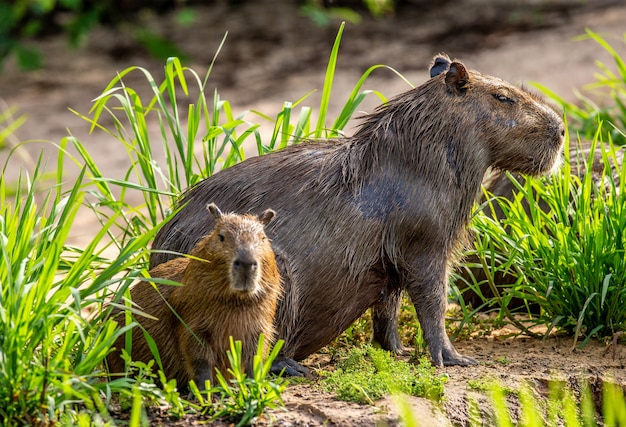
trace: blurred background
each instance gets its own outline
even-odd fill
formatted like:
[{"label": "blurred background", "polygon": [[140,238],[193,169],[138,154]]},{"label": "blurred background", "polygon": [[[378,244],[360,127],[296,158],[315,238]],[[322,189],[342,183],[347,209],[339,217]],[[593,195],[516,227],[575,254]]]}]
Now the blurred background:
[{"label": "blurred background", "polygon": [[[364,70],[375,63],[392,66],[416,85],[426,79],[428,64],[433,55],[442,51],[462,60],[471,67],[516,83],[538,81],[567,99],[575,99],[574,90],[594,80],[595,60],[610,62],[610,57],[591,40],[573,41],[589,28],[605,37],[624,53],[623,35],[626,30],[626,4],[617,0],[292,0],[157,0],[115,0],[101,1],[79,0],[2,0],[0,4],[0,102],[28,117],[28,125],[19,130],[18,138],[57,140],[67,135],[67,128],[78,134],[89,126],[69,111],[69,107],[86,114],[91,103],[116,73],[132,65],[144,66],[158,77],[167,57],[176,56],[203,76],[226,32],[227,37],[211,74],[209,89],[218,88],[222,98],[230,100],[235,109],[270,109],[286,100],[294,101],[314,89],[321,89],[329,53],[340,23],[347,22],[340,49],[335,86],[338,106],[343,104],[342,93],[349,92]],[[369,80],[368,85],[389,96],[407,89],[408,85],[389,71],[379,71]]]}]

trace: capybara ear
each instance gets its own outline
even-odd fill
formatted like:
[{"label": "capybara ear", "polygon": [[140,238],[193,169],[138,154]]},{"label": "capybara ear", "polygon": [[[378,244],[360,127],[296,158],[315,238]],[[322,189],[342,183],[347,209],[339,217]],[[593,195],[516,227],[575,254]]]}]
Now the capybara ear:
[{"label": "capybara ear", "polygon": [[459,95],[463,94],[467,88],[469,81],[469,76],[467,71],[465,67],[462,63],[458,62],[452,62],[450,65],[445,77],[445,82],[449,92]]},{"label": "capybara ear", "polygon": [[448,70],[451,62],[450,58],[446,54],[440,53],[434,57],[431,63],[430,68],[430,77],[432,78]]},{"label": "capybara ear", "polygon": [[276,214],[274,210],[270,209],[266,209],[259,218],[260,222],[264,225],[266,225],[271,222],[274,218]]},{"label": "capybara ear", "polygon": [[206,206],[206,207],[208,211],[212,214],[216,221],[220,219],[222,217],[222,213],[215,203],[211,203]]}]

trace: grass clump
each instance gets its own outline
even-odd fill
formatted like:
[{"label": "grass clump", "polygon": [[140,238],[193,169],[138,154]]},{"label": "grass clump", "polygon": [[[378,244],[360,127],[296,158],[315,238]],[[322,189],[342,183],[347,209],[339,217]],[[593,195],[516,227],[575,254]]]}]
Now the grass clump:
[{"label": "grass clump", "polygon": [[[518,191],[512,199],[498,198],[488,202],[492,215],[480,212],[474,217],[472,225],[476,232],[475,253],[481,261],[485,275],[494,289],[497,273],[505,273],[512,279],[499,302],[515,297],[540,307],[540,314],[532,316],[531,321],[561,328],[577,337],[605,337],[626,329],[626,193],[619,190],[619,182],[626,182],[626,167],[617,160],[617,149],[611,144],[600,144],[596,139],[591,147],[589,158],[583,160],[587,171],[580,177],[571,173],[569,151],[566,146],[566,163],[561,173],[550,178],[518,180],[511,178]],[[597,148],[601,151],[604,170],[600,180],[593,180],[593,157]],[[496,207],[503,212],[503,218],[497,219],[495,212]]]},{"label": "grass clump", "polygon": [[107,231],[106,226],[98,232],[91,244],[83,250],[66,244],[72,223],[84,198],[82,173],[71,190],[63,190],[59,184],[42,196],[37,188],[42,169],[39,162],[31,179],[20,178],[15,188],[15,197],[8,197],[4,181],[0,180],[0,415],[4,425],[54,423],[79,406],[107,419],[106,403],[112,391],[125,388],[118,382],[105,383],[102,362],[113,342],[120,333],[113,322],[107,319],[104,307],[109,285],[127,281],[116,276],[123,270],[131,278],[139,273],[133,267],[152,237],[152,233],[130,239],[115,259],[103,258],[98,247]]},{"label": "grass clump", "polygon": [[343,359],[338,362],[335,370],[323,379],[323,386],[327,390],[335,393],[339,399],[364,404],[373,404],[377,400],[393,392],[406,394],[439,400],[443,395],[443,387],[448,377],[444,375],[437,375],[433,366],[424,358],[416,365],[395,359],[392,354],[384,350],[369,345],[352,348]]},{"label": "grass clump", "polygon": [[193,395],[198,402],[193,408],[198,412],[213,419],[226,419],[236,421],[236,427],[253,424],[257,419],[269,409],[278,409],[283,407],[282,392],[286,389],[288,382],[281,376],[270,378],[270,369],[283,344],[282,339],[277,342],[268,356],[264,359],[264,338],[261,334],[253,363],[253,372],[250,377],[245,373],[242,363],[242,341],[234,341],[230,336],[230,350],[228,356],[231,366],[228,372],[230,382],[223,373],[217,371],[217,381],[215,385],[207,384],[206,391],[199,391],[198,387],[192,382],[190,384]]}]

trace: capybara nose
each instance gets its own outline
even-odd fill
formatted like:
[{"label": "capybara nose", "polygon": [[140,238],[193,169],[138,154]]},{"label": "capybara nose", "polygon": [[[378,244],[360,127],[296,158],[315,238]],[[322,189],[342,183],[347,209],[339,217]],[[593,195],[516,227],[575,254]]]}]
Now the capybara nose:
[{"label": "capybara nose", "polygon": [[234,270],[240,273],[254,272],[258,267],[258,262],[248,254],[241,254],[234,260],[233,265]]},{"label": "capybara nose", "polygon": [[258,267],[258,262],[251,252],[247,251],[239,251],[237,254],[232,266],[232,288],[239,291],[254,292],[258,289],[258,284],[257,280],[259,276],[260,270]]}]

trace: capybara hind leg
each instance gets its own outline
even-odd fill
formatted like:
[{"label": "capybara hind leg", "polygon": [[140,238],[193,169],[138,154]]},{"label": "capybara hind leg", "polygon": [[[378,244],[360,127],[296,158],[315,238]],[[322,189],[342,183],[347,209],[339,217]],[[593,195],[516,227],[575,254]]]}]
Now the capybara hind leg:
[{"label": "capybara hind leg", "polygon": [[198,359],[193,361],[194,371],[193,377],[196,385],[200,391],[205,390],[206,381],[209,381],[210,385],[214,385],[213,372],[213,368],[209,362],[205,360]]},{"label": "capybara hind leg", "polygon": [[371,309],[373,324],[373,341],[378,344],[384,349],[399,354],[403,354],[407,351],[403,346],[398,331],[398,318],[401,304],[402,290],[398,288],[389,292],[385,297],[384,301],[379,302],[372,306]]},{"label": "capybara hind leg", "polygon": [[279,355],[274,361],[271,367],[271,372],[276,375],[278,375],[282,372],[284,376],[303,377],[310,379],[314,379],[315,375],[306,367],[296,362],[295,360]]}]

